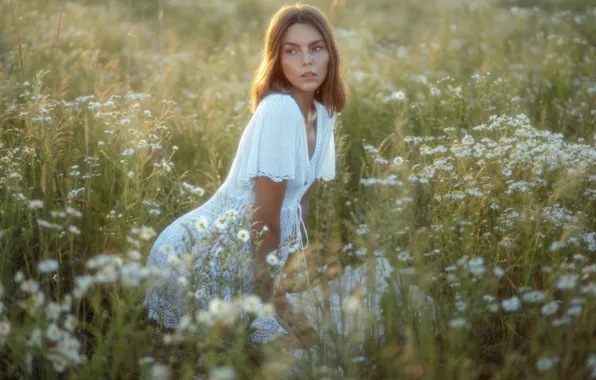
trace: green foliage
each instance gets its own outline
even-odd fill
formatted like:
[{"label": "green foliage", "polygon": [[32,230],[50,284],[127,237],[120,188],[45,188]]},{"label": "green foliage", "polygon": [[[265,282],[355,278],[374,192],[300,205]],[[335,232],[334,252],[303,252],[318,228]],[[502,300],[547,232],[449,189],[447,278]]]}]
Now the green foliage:
[{"label": "green foliage", "polygon": [[[499,1],[442,2],[426,1],[316,2],[332,19],[346,67],[352,97],[336,122],[337,180],[319,184],[310,209],[309,237],[324,254],[335,256],[347,273],[360,270],[368,274],[362,297],[357,288],[339,309],[344,330],[322,327],[315,356],[298,362],[304,378],[584,378],[596,376],[595,313],[596,279],[596,186],[595,109],[596,10],[583,1]],[[202,315],[191,308],[183,332],[171,333],[150,323],[143,304],[144,280],[154,273],[143,266],[155,235],[177,217],[208,200],[225,178],[247,119],[249,83],[258,62],[269,17],[282,3],[262,1],[87,1],[3,1],[0,6],[0,218],[0,366],[7,377],[62,378],[190,378],[196,374],[236,372],[237,378],[285,378],[293,355],[274,346],[255,346],[248,341],[250,316],[234,314],[236,303]],[[379,319],[367,314],[367,303],[381,303]],[[348,328],[350,319],[358,321],[361,335]],[[377,272],[383,265],[391,269],[386,277]]]}]

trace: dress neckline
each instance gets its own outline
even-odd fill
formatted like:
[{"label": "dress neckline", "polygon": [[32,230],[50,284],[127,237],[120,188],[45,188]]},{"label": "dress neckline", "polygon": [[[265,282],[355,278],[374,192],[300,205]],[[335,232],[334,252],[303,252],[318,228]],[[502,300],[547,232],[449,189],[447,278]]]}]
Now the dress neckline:
[{"label": "dress neckline", "polygon": [[284,93],[289,96],[296,107],[301,116],[304,123],[304,128],[303,139],[304,141],[306,160],[311,168],[314,164],[318,150],[319,146],[319,137],[321,133],[321,113],[322,115],[320,104],[316,99],[313,99],[317,116],[316,118],[315,141],[315,145],[312,157],[309,157],[308,146],[308,137],[307,133],[306,128],[307,121],[302,113],[298,104],[294,98],[290,93]]}]

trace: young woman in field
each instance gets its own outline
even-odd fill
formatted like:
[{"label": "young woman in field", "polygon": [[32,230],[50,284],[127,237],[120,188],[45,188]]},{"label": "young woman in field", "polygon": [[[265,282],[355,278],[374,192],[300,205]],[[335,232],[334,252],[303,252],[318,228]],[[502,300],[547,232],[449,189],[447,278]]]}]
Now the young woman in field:
[{"label": "young woman in field", "polygon": [[[183,268],[172,270],[168,280],[150,282],[145,301],[151,318],[159,321],[166,328],[178,327],[187,293],[192,291],[201,307],[207,308],[211,299],[230,299],[234,296],[256,294],[265,302],[271,302],[275,287],[275,276],[279,274],[289,255],[298,248],[303,249],[309,244],[306,225],[315,179],[332,180],[335,176],[334,124],[347,99],[347,88],[342,75],[342,64],[333,32],[326,17],[316,7],[301,4],[282,7],[272,18],[265,37],[262,61],[252,82],[251,95],[253,115],[243,133],[228,176],[220,188],[206,203],[175,220],[159,235],[150,252],[148,265],[169,268],[173,257],[192,253],[194,274]],[[222,244],[206,243],[205,237],[215,233],[231,220],[242,219],[246,212],[251,215],[245,227],[252,237],[239,252],[220,254]],[[252,323],[257,331],[250,338],[255,342],[269,342],[290,330],[280,317],[271,316],[257,319]],[[278,315],[285,313],[286,302],[276,302],[275,307]],[[237,236],[230,236],[228,241],[238,240]],[[204,276],[192,276],[201,272]]]}]

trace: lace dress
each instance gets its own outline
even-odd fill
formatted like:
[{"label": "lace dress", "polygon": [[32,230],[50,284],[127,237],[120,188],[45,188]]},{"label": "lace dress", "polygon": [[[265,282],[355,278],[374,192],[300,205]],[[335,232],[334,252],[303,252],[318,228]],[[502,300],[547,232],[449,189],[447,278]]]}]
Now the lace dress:
[{"label": "lace dress", "polygon": [[[238,243],[239,239],[233,234],[218,234],[218,227],[230,219],[241,221],[254,204],[254,177],[266,176],[277,182],[288,180],[280,214],[281,243],[277,251],[280,263],[277,267],[280,272],[289,254],[295,247],[303,249],[308,245],[308,235],[302,219],[301,198],[316,179],[332,180],[335,176],[335,149],[333,131],[336,114],[330,115],[323,104],[314,101],[317,114],[315,147],[312,157],[308,158],[308,147],[304,118],[295,100],[287,93],[271,93],[262,99],[242,134],[237,151],[228,175],[221,187],[206,203],[178,218],[163,230],[151,248],[147,265],[168,269],[171,275],[165,280],[156,279],[149,283],[145,300],[149,317],[159,321],[166,327],[174,328],[179,325],[188,292],[194,293],[200,307],[207,308],[210,299],[216,298],[229,300],[234,296],[253,293],[255,289],[252,268],[253,244],[250,240],[233,255],[218,255],[224,246]],[[252,323],[259,329],[251,337],[254,342],[268,342],[281,328],[274,317],[267,319],[260,319]],[[171,264],[188,253],[192,253],[194,273],[189,273],[185,266]],[[239,227],[249,230],[250,218],[245,218],[244,225]]]}]

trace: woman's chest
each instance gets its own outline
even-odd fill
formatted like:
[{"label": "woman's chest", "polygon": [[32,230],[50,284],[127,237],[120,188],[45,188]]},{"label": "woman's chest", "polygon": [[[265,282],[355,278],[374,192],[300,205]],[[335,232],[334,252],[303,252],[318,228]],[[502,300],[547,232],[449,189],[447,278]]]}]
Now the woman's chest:
[{"label": "woman's chest", "polygon": [[306,130],[308,157],[309,161],[312,160],[313,155],[316,147],[317,135],[317,123],[315,118],[314,120],[310,120],[306,124]]}]

